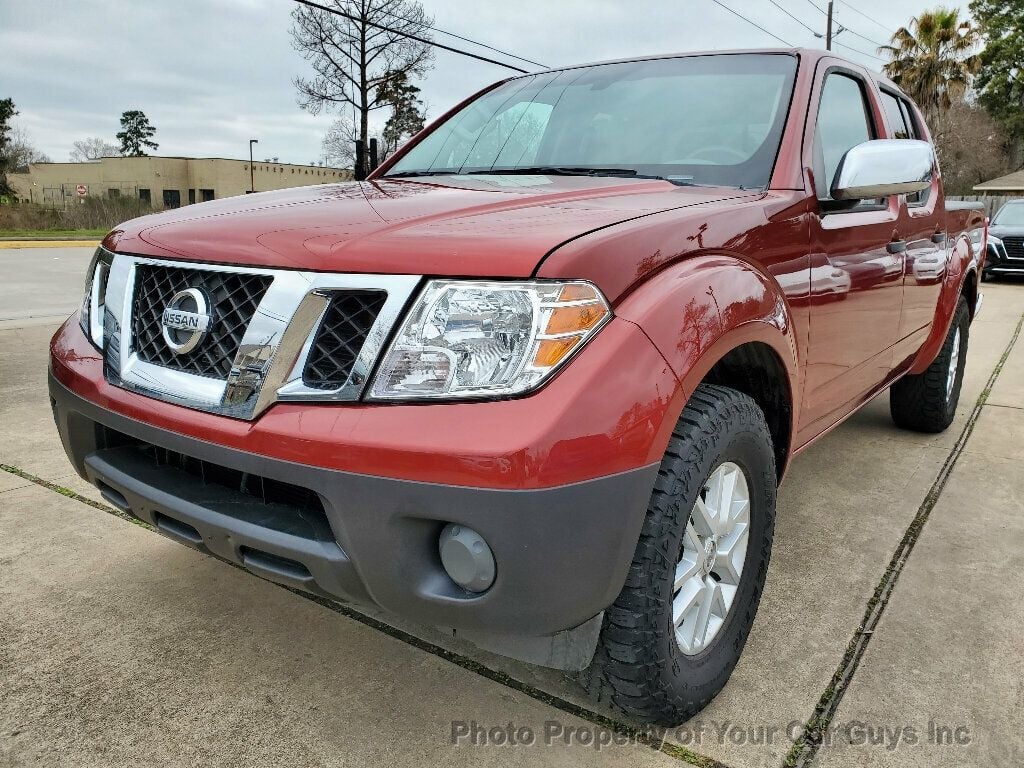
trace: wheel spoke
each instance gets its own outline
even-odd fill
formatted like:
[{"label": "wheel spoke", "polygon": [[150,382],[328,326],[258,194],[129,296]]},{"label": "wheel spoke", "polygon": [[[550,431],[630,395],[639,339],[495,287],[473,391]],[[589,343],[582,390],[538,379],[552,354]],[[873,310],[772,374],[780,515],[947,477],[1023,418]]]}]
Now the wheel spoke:
[{"label": "wheel spoke", "polygon": [[749,500],[744,497],[738,497],[733,500],[731,507],[729,522],[730,526],[749,524],[749,513],[750,507]]},{"label": "wheel spoke", "polygon": [[748,525],[744,524],[735,526],[729,536],[719,542],[714,564],[711,570],[724,582],[731,585],[738,585],[740,580],[746,555],[749,529]]},{"label": "wheel spoke", "polygon": [[673,599],[673,618],[676,628],[680,627],[692,612],[695,606],[699,607],[704,600],[705,583],[697,575],[687,580]]},{"label": "wheel spoke", "polygon": [[685,581],[691,578],[699,572],[701,563],[701,554],[703,550],[703,544],[694,530],[692,523],[688,523],[684,535],[683,551],[676,568],[673,589],[673,593],[678,592]]},{"label": "wheel spoke", "polygon": [[691,639],[690,648],[701,648],[707,645],[709,624],[713,612],[721,603],[721,595],[717,582],[707,576],[703,581],[703,588],[700,603],[689,634]]},{"label": "wheel spoke", "polygon": [[736,498],[737,484],[739,473],[739,468],[722,471],[722,494],[720,498],[718,509],[718,515],[719,527],[717,532],[721,534],[726,532],[725,528],[731,516],[732,507],[733,503]]},{"label": "wheel spoke", "polygon": [[[712,536],[716,529],[716,522],[713,508],[710,508],[707,502],[698,496],[691,515],[691,521],[698,534],[702,537]],[[707,498],[711,498],[710,491]],[[702,541],[699,548],[703,548]]]}]

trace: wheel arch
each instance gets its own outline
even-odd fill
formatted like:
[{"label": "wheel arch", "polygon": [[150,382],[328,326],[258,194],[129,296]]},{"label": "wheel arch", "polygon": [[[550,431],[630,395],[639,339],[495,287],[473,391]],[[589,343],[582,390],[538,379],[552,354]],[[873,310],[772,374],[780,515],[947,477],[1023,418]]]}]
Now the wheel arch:
[{"label": "wheel arch", "polygon": [[971,321],[974,317],[978,292],[978,257],[974,255],[970,241],[965,234],[961,234],[954,243],[948,263],[949,267],[945,281],[937,303],[931,330],[907,373],[914,375],[922,374],[931,364],[940,352],[954,318],[961,296],[967,300]]},{"label": "wheel arch", "polygon": [[788,463],[793,434],[793,395],[785,366],[779,354],[772,346],[761,341],[751,341],[736,346],[719,359],[702,379],[702,383],[716,384],[734,389],[750,397],[757,404],[764,414],[773,442],[777,475],[780,480]]},{"label": "wheel arch", "polygon": [[797,337],[789,305],[775,280],[744,260],[724,254],[685,261],[667,269],[632,293],[616,310],[618,315],[640,326],[669,363],[678,378],[681,391],[676,412],[665,414],[674,423],[698,386],[705,382],[731,387],[751,397],[764,412],[775,446],[776,471],[781,480],[792,453],[801,384]]}]

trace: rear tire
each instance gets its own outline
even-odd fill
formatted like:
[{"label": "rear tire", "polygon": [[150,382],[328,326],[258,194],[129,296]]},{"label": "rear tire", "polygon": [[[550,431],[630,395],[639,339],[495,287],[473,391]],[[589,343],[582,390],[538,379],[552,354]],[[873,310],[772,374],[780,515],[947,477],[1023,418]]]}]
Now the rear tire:
[{"label": "rear tire", "polygon": [[918,375],[906,375],[890,388],[890,411],[896,425],[905,429],[928,433],[942,432],[951,425],[955,417],[961,389],[969,338],[970,316],[966,299],[961,296],[953,321],[939,354],[926,371]]},{"label": "rear tire", "polygon": [[[673,727],[695,715],[723,688],[741,654],[759,604],[771,552],[776,504],[777,479],[772,439],[762,411],[750,397],[726,387],[704,384],[698,387],[682,414],[664,456],[626,583],[616,602],[606,610],[594,662],[583,674],[583,682],[597,702],[610,704],[634,719]],[[676,583],[685,577],[685,584],[708,584],[708,604],[717,605],[696,643],[703,614],[685,611],[684,589]],[[693,559],[695,532],[711,518],[720,532],[708,532],[704,553]],[[745,554],[738,547],[745,498],[747,503]],[[724,509],[720,518],[708,510]]]}]

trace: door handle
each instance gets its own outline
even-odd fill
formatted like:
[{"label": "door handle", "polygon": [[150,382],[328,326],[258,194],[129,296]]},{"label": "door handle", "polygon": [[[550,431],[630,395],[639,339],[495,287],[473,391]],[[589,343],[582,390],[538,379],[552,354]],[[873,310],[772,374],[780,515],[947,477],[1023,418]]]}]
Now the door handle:
[{"label": "door handle", "polygon": [[932,242],[938,245],[944,245],[947,239],[947,235],[941,232],[937,232],[931,236]]},{"label": "door handle", "polygon": [[898,254],[905,253],[907,249],[907,243],[903,240],[893,240],[887,244],[887,251],[891,254]]}]

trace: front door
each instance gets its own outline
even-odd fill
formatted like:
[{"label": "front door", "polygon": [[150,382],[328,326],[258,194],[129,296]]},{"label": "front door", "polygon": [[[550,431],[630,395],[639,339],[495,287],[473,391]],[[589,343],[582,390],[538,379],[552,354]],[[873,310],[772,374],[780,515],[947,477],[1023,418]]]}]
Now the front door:
[{"label": "front door", "polygon": [[800,432],[816,433],[842,418],[888,377],[893,368],[893,348],[900,336],[905,249],[897,240],[901,201],[895,196],[887,199],[861,201],[853,207],[832,199],[829,191],[843,155],[853,146],[878,137],[879,118],[865,78],[845,66],[826,66],[819,89],[820,97],[811,142],[811,165],[820,206],[811,224],[811,303],[807,366]]}]

